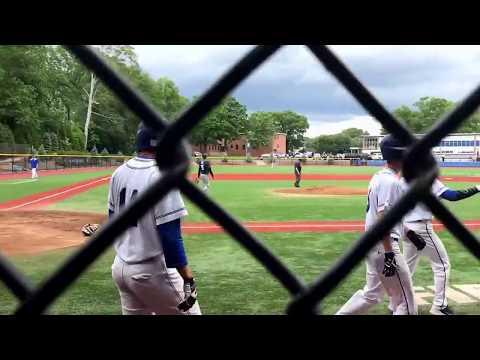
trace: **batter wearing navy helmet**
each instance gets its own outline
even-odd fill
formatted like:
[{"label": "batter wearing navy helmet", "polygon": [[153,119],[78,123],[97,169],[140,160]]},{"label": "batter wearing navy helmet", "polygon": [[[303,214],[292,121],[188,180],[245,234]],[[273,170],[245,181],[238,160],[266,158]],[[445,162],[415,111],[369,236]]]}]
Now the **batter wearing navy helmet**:
[{"label": "batter wearing navy helmet", "polygon": [[[112,276],[119,292],[123,315],[146,315],[185,314],[200,315],[201,311],[197,300],[197,291],[193,273],[188,263],[181,232],[181,219],[188,214],[179,191],[175,189],[170,192],[141,218],[130,226],[115,242],[116,257],[112,266]],[[119,167],[113,174],[110,181],[108,200],[109,216],[114,216],[144,191],[162,175],[155,160],[156,133],[151,129],[141,126],[137,134],[137,156]]]},{"label": "batter wearing navy helmet", "polygon": [[[400,250],[399,241],[402,236],[402,224],[396,224],[385,237],[372,248],[366,258],[366,283],[363,289],[357,291],[337,313],[337,315],[345,315],[364,314],[372,307],[383,300],[385,293],[389,296],[392,309],[394,315],[417,315],[417,306],[415,302],[411,276],[408,266]],[[383,140],[380,145],[383,157],[387,162],[386,166],[372,177],[369,185],[368,192],[365,229],[368,230],[380,220],[385,212],[389,210],[400,198],[403,191],[398,175],[401,169],[403,154],[405,149],[401,142],[389,134]]]}]

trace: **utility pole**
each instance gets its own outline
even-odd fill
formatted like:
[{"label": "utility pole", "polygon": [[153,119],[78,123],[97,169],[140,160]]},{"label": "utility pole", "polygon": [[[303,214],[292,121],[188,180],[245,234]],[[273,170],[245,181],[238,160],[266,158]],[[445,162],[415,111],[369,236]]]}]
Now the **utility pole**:
[{"label": "utility pole", "polygon": [[84,131],[85,139],[85,144],[84,149],[87,150],[88,138],[88,132],[91,119],[93,103],[94,103],[94,99],[97,88],[96,86],[98,82],[97,78],[96,77],[92,71],[91,75],[90,90],[88,94],[88,103],[87,114]]}]

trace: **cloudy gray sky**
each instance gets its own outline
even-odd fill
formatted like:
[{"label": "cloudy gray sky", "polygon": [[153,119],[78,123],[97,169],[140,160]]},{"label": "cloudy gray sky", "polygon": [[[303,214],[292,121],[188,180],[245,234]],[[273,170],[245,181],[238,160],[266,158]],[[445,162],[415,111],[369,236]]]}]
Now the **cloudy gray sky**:
[{"label": "cloudy gray sky", "polygon": [[[480,45],[466,46],[343,45],[331,47],[380,100],[391,110],[403,104],[410,105],[423,96],[436,96],[458,101],[480,83]],[[235,90],[233,95],[246,105],[249,111],[273,111],[292,110],[307,116],[310,123],[309,136],[335,133],[349,127],[363,128],[373,134],[379,133],[380,127],[315,59],[308,49],[301,46],[285,46]],[[175,81],[184,96],[191,97],[200,94],[239,58],[253,46],[223,45],[135,45],[140,65],[154,77],[166,76]]]}]

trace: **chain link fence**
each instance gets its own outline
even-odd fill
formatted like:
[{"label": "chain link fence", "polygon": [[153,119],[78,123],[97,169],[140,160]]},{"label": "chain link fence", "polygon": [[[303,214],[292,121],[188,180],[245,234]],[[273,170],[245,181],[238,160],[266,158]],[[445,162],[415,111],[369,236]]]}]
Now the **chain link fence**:
[{"label": "chain link fence", "polygon": [[125,231],[132,219],[138,219],[173,188],[177,188],[189,199],[220,225],[254,257],[288,290],[292,299],[286,307],[286,314],[315,314],[321,312],[321,302],[364,258],[370,249],[410,210],[420,201],[427,205],[433,213],[460,242],[476,257],[480,259],[480,244],[474,235],[430,193],[431,184],[438,174],[437,166],[429,150],[440,142],[442,138],[460,126],[462,122],[472,115],[480,103],[480,88],[479,86],[452,111],[437,122],[430,132],[419,140],[389,112],[326,45],[306,45],[319,61],[384,128],[409,145],[404,164],[403,173],[411,187],[398,203],[379,222],[363,235],[335,265],[309,286],[287,268],[284,263],[264,246],[258,239],[223,208],[195,187],[186,177],[190,161],[188,146],[184,138],[204,117],[215,106],[282,46],[256,46],[233,66],[183,113],[178,118],[175,122],[169,123],[133,88],[118,74],[89,46],[66,46],[87,67],[92,71],[147,125],[157,130],[160,138],[156,154],[171,154],[167,157],[157,155],[157,163],[165,175],[93,236],[89,242],[69,258],[53,275],[37,288],[33,288],[29,281],[4,257],[0,255],[0,277],[20,302],[15,314],[41,314],[106,250],[112,245],[118,235]]},{"label": "chain link fence", "polygon": [[[81,168],[88,168],[92,167],[99,168],[117,167],[122,164],[127,160],[131,158],[131,156],[119,156],[115,155],[107,156],[64,155],[36,155],[39,161],[38,168],[40,171],[45,170],[57,170]],[[7,173],[17,173],[31,170],[30,160],[32,155],[22,154],[6,154],[0,153],[0,175]]]}]

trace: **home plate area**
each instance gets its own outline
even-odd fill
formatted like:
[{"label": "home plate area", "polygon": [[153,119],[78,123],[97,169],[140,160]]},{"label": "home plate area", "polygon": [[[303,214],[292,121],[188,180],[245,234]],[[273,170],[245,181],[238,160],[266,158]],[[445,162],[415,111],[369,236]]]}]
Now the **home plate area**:
[{"label": "home plate area", "polygon": [[[480,284],[465,284],[463,285],[452,285],[447,288],[446,294],[448,300],[461,305],[480,303]],[[419,306],[426,305],[431,305],[434,294],[434,286],[428,286],[426,287],[419,286],[415,287],[414,286],[415,292],[416,301]]]}]

